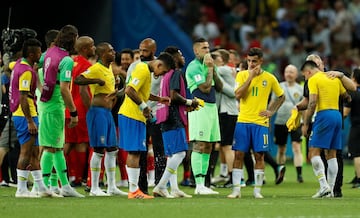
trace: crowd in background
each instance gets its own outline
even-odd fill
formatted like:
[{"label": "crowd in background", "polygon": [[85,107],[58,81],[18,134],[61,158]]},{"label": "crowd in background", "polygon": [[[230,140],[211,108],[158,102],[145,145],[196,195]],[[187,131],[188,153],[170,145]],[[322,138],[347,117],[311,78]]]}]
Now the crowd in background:
[{"label": "crowd in background", "polygon": [[278,79],[283,80],[282,72],[287,64],[291,63],[299,68],[307,54],[316,53],[324,60],[326,69],[336,69],[348,73],[359,64],[360,33],[358,28],[360,24],[360,0],[326,0],[322,1],[292,0],[273,0],[255,1],[225,0],[221,1],[211,0],[204,1],[200,0],[184,0],[180,1],[168,0],[158,0],[165,10],[180,26],[186,32],[193,38],[203,36],[215,47],[237,50],[243,57],[251,47],[262,47],[265,54],[264,68],[276,75]]}]

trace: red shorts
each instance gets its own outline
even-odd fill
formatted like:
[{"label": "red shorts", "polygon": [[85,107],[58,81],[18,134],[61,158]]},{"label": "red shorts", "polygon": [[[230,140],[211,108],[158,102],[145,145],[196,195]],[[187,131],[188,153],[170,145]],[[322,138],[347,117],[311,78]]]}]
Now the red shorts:
[{"label": "red shorts", "polygon": [[70,123],[70,118],[66,118],[65,121],[65,143],[77,143],[75,144],[83,143],[87,143],[89,142],[88,131],[87,127],[86,120],[85,118],[79,118],[79,122],[78,123],[75,127],[71,128],[68,128],[68,124]]}]

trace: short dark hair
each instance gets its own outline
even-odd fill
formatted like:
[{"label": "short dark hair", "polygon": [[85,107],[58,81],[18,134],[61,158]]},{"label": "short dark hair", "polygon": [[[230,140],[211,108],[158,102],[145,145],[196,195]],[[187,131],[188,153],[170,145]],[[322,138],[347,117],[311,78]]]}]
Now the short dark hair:
[{"label": "short dark hair", "polygon": [[193,44],[201,43],[206,42],[208,41],[206,39],[201,37],[202,38],[198,38],[193,41]]},{"label": "short dark hair", "polygon": [[78,35],[78,28],[73,25],[68,24],[68,25],[63,26],[60,30],[55,40],[55,45],[65,49],[66,50],[70,53],[74,52],[74,47],[76,39],[76,38]]},{"label": "short dark hair", "polygon": [[170,53],[168,54],[174,55],[178,54],[180,49],[178,47],[174,46],[169,46],[165,48],[164,51],[165,52]]},{"label": "short dark hair", "polygon": [[116,52],[115,55],[115,63],[118,65],[122,64],[121,63],[121,56],[123,53],[130,54],[131,58],[134,58],[134,51],[132,49],[128,48],[126,48],[122,49],[120,52]]},{"label": "short dark hair", "polygon": [[53,29],[49,30],[48,30],[45,35],[45,43],[47,48],[48,48],[51,46],[51,42],[52,44],[55,40],[59,32],[59,30]]},{"label": "short dark hair", "polygon": [[121,50],[120,53],[123,54],[123,53],[130,54],[131,57],[134,58],[134,53],[132,49],[128,48],[125,48]]},{"label": "short dark hair", "polygon": [[166,52],[161,52],[159,56],[158,55],[157,59],[162,61],[169,69],[175,69],[176,67],[174,59],[172,55]]},{"label": "short dark hair", "polygon": [[42,44],[38,39],[34,38],[30,38],[26,40],[25,40],[23,44],[22,56],[25,58],[27,58],[28,57],[30,53],[35,52],[35,48],[41,47],[39,48],[41,48]]},{"label": "short dark hair", "polygon": [[308,60],[302,65],[301,70],[302,72],[304,69],[310,67],[308,68],[313,69],[318,68],[318,66],[315,62],[311,60]]},{"label": "short dark hair", "polygon": [[358,84],[359,82],[360,84],[360,69],[358,68],[357,68],[353,70],[353,72],[352,76]]},{"label": "short dark hair", "polygon": [[263,56],[263,52],[261,48],[257,47],[253,47],[252,49],[251,47],[248,53],[248,56],[258,56],[260,58],[264,57]]}]

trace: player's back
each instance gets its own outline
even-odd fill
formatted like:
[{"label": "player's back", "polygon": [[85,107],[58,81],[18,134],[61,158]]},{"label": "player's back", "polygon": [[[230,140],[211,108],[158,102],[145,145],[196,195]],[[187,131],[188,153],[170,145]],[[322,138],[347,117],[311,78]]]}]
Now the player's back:
[{"label": "player's back", "polygon": [[346,91],[342,84],[340,80],[336,78],[334,79],[330,78],[323,72],[319,72],[312,76],[309,80],[309,87],[310,95],[313,94],[317,94],[318,98],[317,111],[325,110],[330,109],[334,109],[338,110],[339,108],[339,96],[345,92]]}]

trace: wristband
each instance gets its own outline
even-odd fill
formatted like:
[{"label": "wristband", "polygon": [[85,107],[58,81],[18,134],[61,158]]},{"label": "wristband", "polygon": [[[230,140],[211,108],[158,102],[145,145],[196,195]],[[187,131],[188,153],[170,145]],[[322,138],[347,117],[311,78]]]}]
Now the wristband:
[{"label": "wristband", "polygon": [[75,111],[71,112],[70,111],[70,116],[73,117],[77,117],[78,115],[78,113],[76,109]]},{"label": "wristband", "polygon": [[190,106],[192,105],[192,100],[190,99],[186,99],[186,101],[185,105]]},{"label": "wristband", "polygon": [[140,110],[142,111],[149,106],[144,102],[142,102],[139,106]]},{"label": "wristband", "polygon": [[340,81],[344,76],[344,73],[341,73],[341,76],[339,77]]}]

